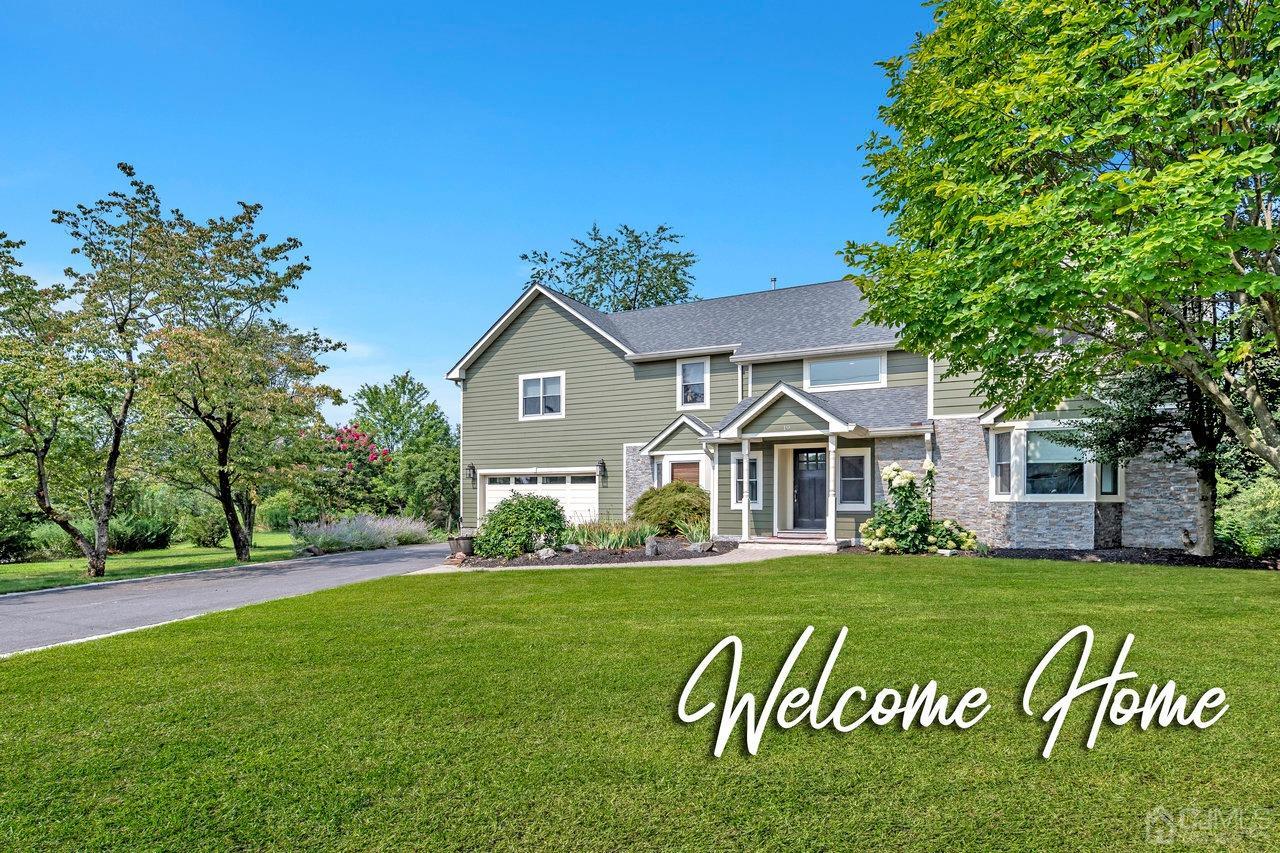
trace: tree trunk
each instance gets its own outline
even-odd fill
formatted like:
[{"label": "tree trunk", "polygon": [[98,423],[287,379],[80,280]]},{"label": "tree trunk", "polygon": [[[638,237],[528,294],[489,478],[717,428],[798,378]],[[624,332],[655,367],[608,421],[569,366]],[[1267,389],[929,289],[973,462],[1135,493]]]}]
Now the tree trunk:
[{"label": "tree trunk", "polygon": [[217,497],[223,509],[237,561],[244,563],[250,561],[251,543],[251,530],[247,536],[239,515],[230,474],[230,432],[214,432],[214,437],[217,444],[218,467],[217,472]]},{"label": "tree trunk", "polygon": [[1200,461],[1195,467],[1197,475],[1198,497],[1196,512],[1196,522],[1195,541],[1188,550],[1191,554],[1202,556],[1212,556],[1214,552],[1216,503],[1216,461],[1211,458]]},{"label": "tree trunk", "polygon": [[49,480],[45,454],[52,443],[52,436],[45,443],[44,448],[36,453],[36,487],[34,495],[38,507],[47,518],[59,526],[73,541],[87,559],[86,573],[88,577],[104,577],[107,552],[106,532],[99,532],[92,543],[69,519],[55,508],[49,497]]}]

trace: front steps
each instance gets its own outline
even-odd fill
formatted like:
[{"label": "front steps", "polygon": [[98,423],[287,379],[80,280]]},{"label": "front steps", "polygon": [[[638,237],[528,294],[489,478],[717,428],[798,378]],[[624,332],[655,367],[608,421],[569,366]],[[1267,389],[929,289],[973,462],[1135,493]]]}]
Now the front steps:
[{"label": "front steps", "polygon": [[838,540],[834,543],[826,541],[824,533],[815,534],[791,531],[779,531],[778,536],[754,537],[746,541],[740,541],[738,549],[797,551],[811,553],[835,553],[841,549],[850,545],[850,539]]}]

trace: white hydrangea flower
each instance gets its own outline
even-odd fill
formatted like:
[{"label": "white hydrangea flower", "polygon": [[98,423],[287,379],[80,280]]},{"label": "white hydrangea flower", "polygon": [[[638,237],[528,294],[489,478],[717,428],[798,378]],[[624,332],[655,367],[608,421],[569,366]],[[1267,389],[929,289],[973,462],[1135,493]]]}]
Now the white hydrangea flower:
[{"label": "white hydrangea flower", "polygon": [[915,475],[908,471],[901,471],[891,480],[891,486],[895,488],[901,487],[907,485],[915,480]]},{"label": "white hydrangea flower", "polygon": [[936,470],[936,465],[930,460],[926,460],[923,464],[923,471],[927,473],[932,472]]}]

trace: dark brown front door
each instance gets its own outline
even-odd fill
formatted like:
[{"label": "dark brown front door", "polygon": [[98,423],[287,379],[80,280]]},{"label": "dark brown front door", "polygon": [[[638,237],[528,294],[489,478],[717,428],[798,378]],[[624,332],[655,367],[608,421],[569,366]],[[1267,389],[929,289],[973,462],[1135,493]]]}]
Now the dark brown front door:
[{"label": "dark brown front door", "polygon": [[826,524],[826,452],[822,450],[796,450],[794,454],[794,469],[793,473],[794,497],[793,527],[797,529],[824,529]]},{"label": "dark brown front door", "polygon": [[671,462],[671,481],[679,480],[696,485],[700,485],[700,464],[697,462]]}]

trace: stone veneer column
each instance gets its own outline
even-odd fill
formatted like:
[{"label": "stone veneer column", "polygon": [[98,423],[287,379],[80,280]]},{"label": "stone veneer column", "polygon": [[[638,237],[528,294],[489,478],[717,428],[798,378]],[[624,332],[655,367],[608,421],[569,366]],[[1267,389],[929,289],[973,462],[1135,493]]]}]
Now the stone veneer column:
[{"label": "stone veneer column", "polygon": [[623,498],[624,516],[629,516],[630,512],[636,501],[643,492],[652,486],[652,458],[638,452],[645,446],[641,444],[628,444],[623,446],[623,453],[625,464],[625,486]]}]

